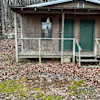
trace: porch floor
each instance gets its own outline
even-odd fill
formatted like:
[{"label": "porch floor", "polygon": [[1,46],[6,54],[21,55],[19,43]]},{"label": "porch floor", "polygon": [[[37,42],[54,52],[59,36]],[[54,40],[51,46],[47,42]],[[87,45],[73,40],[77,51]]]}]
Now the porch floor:
[{"label": "porch floor", "polygon": [[[60,52],[48,51],[41,51],[41,58],[61,58],[61,52],[59,51]],[[39,58],[39,52],[37,51],[33,51],[31,52],[20,52],[19,54],[19,58]],[[84,51],[80,54],[84,56],[85,55],[89,56],[93,56],[94,54],[94,52],[88,51]],[[72,59],[73,53],[72,51],[64,51],[63,53],[64,57],[70,56]],[[76,56],[78,56],[78,52],[76,52]],[[98,56],[100,56],[100,53],[98,53]]]},{"label": "porch floor", "polygon": [[[61,52],[57,52],[49,51],[41,51],[41,58],[61,58]],[[37,51],[33,51],[31,52],[23,52],[19,53],[19,58],[39,58],[39,52]],[[73,52],[71,51],[64,51],[63,54],[64,52],[64,56],[72,56],[73,54]]]}]

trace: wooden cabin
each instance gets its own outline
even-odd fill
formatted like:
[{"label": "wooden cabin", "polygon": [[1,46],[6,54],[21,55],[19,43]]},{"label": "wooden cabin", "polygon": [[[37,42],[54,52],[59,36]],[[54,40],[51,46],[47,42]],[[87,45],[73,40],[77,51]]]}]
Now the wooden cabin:
[{"label": "wooden cabin", "polygon": [[[57,0],[55,1],[51,1],[43,3],[36,4],[23,7],[15,7],[15,6],[11,8],[14,12],[15,26],[15,35],[16,57],[16,61],[17,63],[19,58],[39,58],[39,63],[41,63],[41,59],[44,58],[61,58],[61,63],[66,62],[71,62],[71,61],[79,63],[80,67],[82,62],[97,62],[99,65],[100,59],[99,61],[100,55],[100,1],[86,0]],[[16,14],[20,14],[21,18],[21,38],[17,38],[17,23]],[[21,52],[18,52],[18,41],[21,40]]]}]

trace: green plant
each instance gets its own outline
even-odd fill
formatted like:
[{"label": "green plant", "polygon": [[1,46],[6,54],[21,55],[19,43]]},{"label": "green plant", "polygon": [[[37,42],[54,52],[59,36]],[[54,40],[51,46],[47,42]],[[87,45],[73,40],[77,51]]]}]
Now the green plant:
[{"label": "green plant", "polygon": [[41,89],[37,88],[34,88],[34,90],[39,91]]},{"label": "green plant", "polygon": [[72,89],[73,90],[78,88],[82,86],[85,81],[86,80],[81,80],[77,81],[73,81],[71,84],[70,86],[69,84],[70,89]]},{"label": "green plant", "polygon": [[45,95],[42,93],[37,93],[36,98],[42,99],[43,100],[43,99]]},{"label": "green plant", "polygon": [[45,100],[61,100],[63,97],[55,95],[51,95],[53,96],[50,96],[44,99]]},{"label": "green plant", "polygon": [[23,84],[19,84],[19,81],[24,81],[22,80],[7,80],[2,83],[0,83],[0,93],[5,94],[9,93],[9,95],[17,94],[15,95],[19,96],[23,97],[22,98],[26,96],[26,92],[29,90],[26,88],[25,87]]},{"label": "green plant", "polygon": [[86,89],[84,88],[80,88],[83,87],[87,87],[88,86],[85,82],[85,80],[80,80],[76,81],[72,81],[70,86],[69,84],[69,87],[71,90],[73,92],[68,95],[71,96],[73,95],[79,97],[84,93],[86,92]]},{"label": "green plant", "polygon": [[47,97],[42,93],[37,93],[36,98],[39,98],[41,100],[61,100],[63,97],[55,95],[52,95]]}]

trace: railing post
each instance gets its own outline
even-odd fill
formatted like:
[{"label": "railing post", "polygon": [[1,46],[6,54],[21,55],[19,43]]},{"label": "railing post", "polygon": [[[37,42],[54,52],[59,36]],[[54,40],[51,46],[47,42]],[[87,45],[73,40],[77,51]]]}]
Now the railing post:
[{"label": "railing post", "polygon": [[17,15],[15,11],[14,14],[14,19],[15,31],[15,46],[16,58],[16,63],[18,63],[18,46],[17,33],[17,17],[16,19]]},{"label": "railing post", "polygon": [[81,52],[79,47],[79,67],[81,67],[81,57],[80,52]]},{"label": "railing post", "polygon": [[78,47],[78,51],[79,61],[78,60],[79,64],[79,67],[81,67],[81,52],[82,50],[77,40],[76,41]]},{"label": "railing post", "polygon": [[21,43],[21,49],[23,53],[23,32],[22,21],[22,15],[20,15],[21,19],[21,40],[22,38]]},{"label": "railing post", "polygon": [[17,6],[17,0],[15,0],[15,6]]},{"label": "railing post", "polygon": [[73,39],[73,63],[75,63],[75,39]]},{"label": "railing post", "polygon": [[39,64],[41,64],[41,38],[39,38]]},{"label": "railing post", "polygon": [[66,14],[62,13],[62,28],[61,41],[61,63],[63,63],[63,58],[64,60],[63,55],[63,51],[64,41],[63,37],[64,39],[64,21],[65,15]]},{"label": "railing post", "polygon": [[94,51],[94,55],[97,56],[97,46],[96,39],[94,43],[95,43]]}]

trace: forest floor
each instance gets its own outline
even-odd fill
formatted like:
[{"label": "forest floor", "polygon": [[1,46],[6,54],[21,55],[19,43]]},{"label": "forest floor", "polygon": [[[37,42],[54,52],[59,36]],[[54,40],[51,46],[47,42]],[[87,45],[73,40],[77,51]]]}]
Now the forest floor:
[{"label": "forest floor", "polygon": [[55,99],[58,100],[62,99],[63,100],[76,100],[82,98],[86,100],[91,99],[91,98],[94,100],[99,100],[100,96],[100,68],[79,68],[76,64],[72,63],[67,63],[61,64],[58,60],[52,59],[54,60],[46,60],[44,59],[41,65],[39,65],[37,60],[31,60],[25,61],[18,63],[15,62],[15,50],[14,39],[5,39],[0,41],[0,86],[0,100],[8,99],[17,100],[17,99],[26,100],[51,100]]}]

